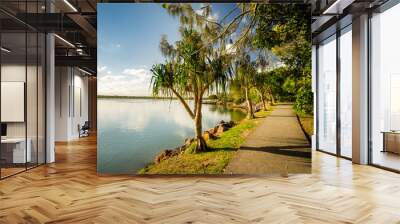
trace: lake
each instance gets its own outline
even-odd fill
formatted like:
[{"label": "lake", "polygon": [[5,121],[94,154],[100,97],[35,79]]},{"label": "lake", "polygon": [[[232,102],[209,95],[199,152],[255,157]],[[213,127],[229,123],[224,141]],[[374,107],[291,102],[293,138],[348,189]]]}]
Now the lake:
[{"label": "lake", "polygon": [[[99,173],[122,174],[133,174],[154,160],[155,155],[163,149],[174,148],[183,144],[185,139],[194,136],[194,123],[182,106],[178,100],[131,99],[100,99],[98,101],[98,145],[97,168]],[[231,110],[217,105],[203,104],[203,131],[213,127],[222,120],[227,121],[238,121],[244,118],[245,114],[238,110]]]}]

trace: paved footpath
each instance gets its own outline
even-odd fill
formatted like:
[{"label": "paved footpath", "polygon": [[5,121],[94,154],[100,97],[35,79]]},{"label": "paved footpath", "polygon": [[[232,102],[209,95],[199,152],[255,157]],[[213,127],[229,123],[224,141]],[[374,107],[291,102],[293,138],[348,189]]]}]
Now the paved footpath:
[{"label": "paved footpath", "polygon": [[271,114],[264,119],[259,125],[247,138],[245,142],[237,152],[232,160],[225,169],[225,173],[230,174],[278,174],[299,173],[311,173],[311,152],[309,144],[300,126],[291,104],[280,104],[275,107]]}]

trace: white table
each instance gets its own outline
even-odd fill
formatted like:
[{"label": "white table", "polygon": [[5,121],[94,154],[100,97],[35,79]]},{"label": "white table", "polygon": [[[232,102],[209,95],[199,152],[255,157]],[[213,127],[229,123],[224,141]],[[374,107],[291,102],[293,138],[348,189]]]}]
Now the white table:
[{"label": "white table", "polygon": [[[6,139],[1,139],[1,144],[3,145],[2,147],[6,146],[7,147],[14,147],[12,148],[13,154],[13,158],[12,162],[15,163],[22,163],[31,162],[31,140],[29,137],[28,139],[22,138],[4,138]],[[25,149],[25,141],[26,139],[28,144],[27,143],[26,152]]]}]

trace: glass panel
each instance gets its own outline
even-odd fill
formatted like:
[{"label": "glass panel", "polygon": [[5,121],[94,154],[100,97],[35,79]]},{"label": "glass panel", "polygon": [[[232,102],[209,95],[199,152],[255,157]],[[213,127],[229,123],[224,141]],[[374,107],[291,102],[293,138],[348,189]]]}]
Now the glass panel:
[{"label": "glass panel", "polygon": [[30,151],[26,149],[25,95],[26,87],[26,34],[21,32],[22,33],[1,33],[1,40],[2,48],[7,50],[1,50],[2,57],[1,58],[1,117],[2,127],[1,154],[2,168],[1,172],[3,177],[11,175],[25,170],[26,161],[30,159]]},{"label": "glass panel", "polygon": [[45,61],[46,57],[45,50],[45,35],[40,33],[38,36],[39,37],[38,54],[38,163],[41,164],[45,163]]},{"label": "glass panel", "polygon": [[38,96],[37,79],[38,81],[38,69],[37,65],[38,61],[38,56],[37,58],[38,51],[37,47],[38,43],[38,37],[36,32],[30,32],[26,34],[28,39],[27,44],[28,53],[27,57],[28,61],[27,62],[27,97],[26,101],[27,105],[27,144],[28,142],[27,149],[31,151],[28,154],[30,157],[27,164],[28,168],[33,167],[37,165],[38,151],[37,133],[38,131],[38,120],[37,118],[38,114],[38,110],[37,106],[38,102],[37,100]]},{"label": "glass panel", "polygon": [[341,155],[350,158],[352,157],[352,37],[351,26],[342,31],[342,34],[340,38],[340,97],[340,107],[341,135]]},{"label": "glass panel", "polygon": [[321,150],[336,154],[336,40],[336,36],[333,36],[319,46],[318,51],[318,116],[319,120],[318,125],[318,148]]},{"label": "glass panel", "polygon": [[372,138],[372,163],[393,169],[400,170],[400,107],[399,103],[400,87],[400,64],[398,59],[398,55],[400,51],[400,33],[393,27],[398,27],[398,21],[400,21],[400,5],[397,5],[392,8],[380,14],[374,15],[371,20],[372,36],[372,53],[371,96],[371,118],[372,124],[371,128]]}]

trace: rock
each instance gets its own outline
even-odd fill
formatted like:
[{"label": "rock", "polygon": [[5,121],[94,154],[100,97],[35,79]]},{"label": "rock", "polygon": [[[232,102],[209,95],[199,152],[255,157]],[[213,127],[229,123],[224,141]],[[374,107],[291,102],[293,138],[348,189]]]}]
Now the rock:
[{"label": "rock", "polygon": [[203,138],[206,142],[207,141],[211,139],[215,139],[217,137],[215,135],[207,131],[206,130],[203,134]]},{"label": "rock", "polygon": [[185,140],[185,146],[188,146],[192,144],[195,140],[194,138],[188,138],[186,139]]},{"label": "rock", "polygon": [[173,150],[168,149],[166,150],[161,151],[159,154],[157,154],[154,160],[154,163],[157,164],[164,160],[168,158],[172,155],[173,151]]},{"label": "rock", "polygon": [[215,134],[220,134],[224,132],[230,128],[228,126],[224,124],[221,124],[217,126],[217,133]]},{"label": "rock", "polygon": [[219,126],[215,126],[217,127],[211,128],[208,130],[207,131],[211,134],[215,135],[217,133],[218,127]]},{"label": "rock", "polygon": [[185,151],[186,150],[186,146],[184,145],[182,146],[181,146],[175,149],[175,151],[174,155],[178,155]]},{"label": "rock", "polygon": [[235,124],[236,123],[232,121],[226,122],[222,121],[214,128],[218,131],[215,132],[215,136],[216,135],[220,134],[228,130],[234,126]]}]

